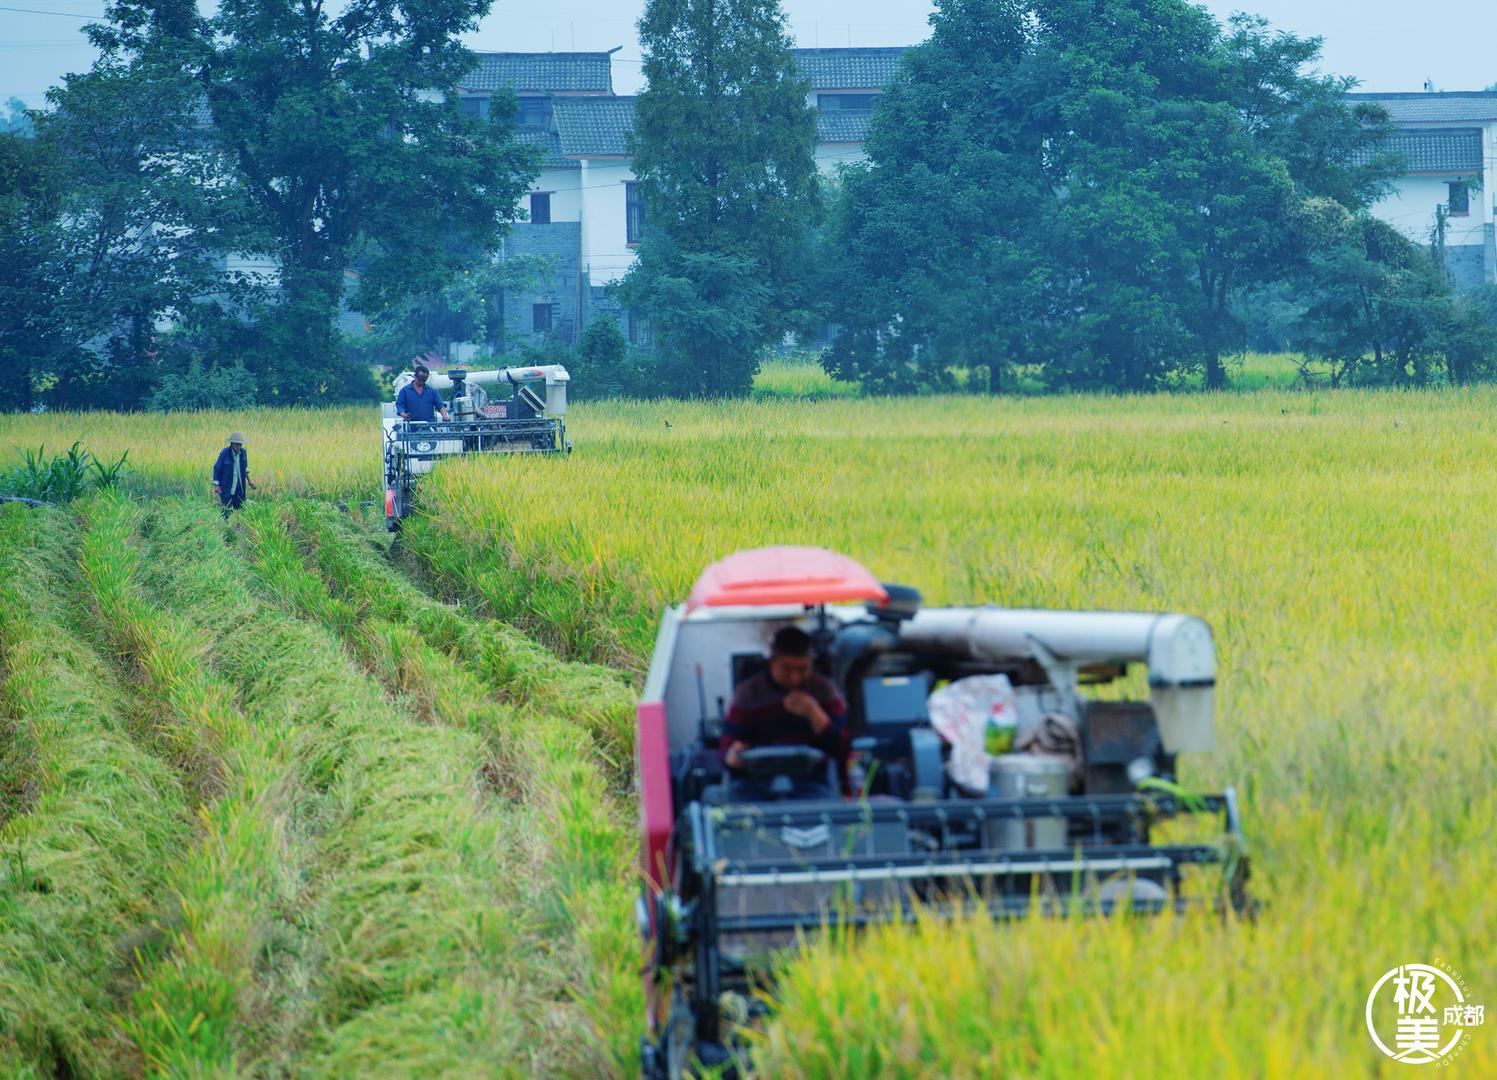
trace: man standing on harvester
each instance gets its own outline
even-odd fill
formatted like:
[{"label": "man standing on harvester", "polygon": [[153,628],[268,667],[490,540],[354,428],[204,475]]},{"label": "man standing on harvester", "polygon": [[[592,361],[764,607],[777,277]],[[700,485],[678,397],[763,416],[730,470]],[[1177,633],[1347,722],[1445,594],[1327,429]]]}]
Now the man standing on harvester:
[{"label": "man standing on harvester", "polygon": [[446,404],[435,389],[427,386],[429,370],[424,364],[417,364],[413,370],[414,382],[400,389],[396,399],[396,414],[405,420],[431,422],[439,412],[443,421],[451,420]]},{"label": "man standing on harvester", "polygon": [[224,518],[228,518],[230,511],[241,508],[247,495],[247,490],[257,488],[250,478],[243,434],[236,431],[229,436],[228,443],[219,454],[213,470],[213,491],[220,497]]},{"label": "man standing on harvester", "polygon": [[[743,750],[772,745],[806,745],[822,750],[841,776],[844,772],[849,746],[845,703],[833,683],[813,670],[813,639],[798,627],[786,626],[774,633],[767,670],[744,680],[738,687],[725,720],[720,746],[723,763],[729,768],[729,798],[734,801],[759,801],[769,797],[768,785],[741,773]],[[832,798],[834,793],[825,781],[801,780],[796,784],[795,798]]]}]

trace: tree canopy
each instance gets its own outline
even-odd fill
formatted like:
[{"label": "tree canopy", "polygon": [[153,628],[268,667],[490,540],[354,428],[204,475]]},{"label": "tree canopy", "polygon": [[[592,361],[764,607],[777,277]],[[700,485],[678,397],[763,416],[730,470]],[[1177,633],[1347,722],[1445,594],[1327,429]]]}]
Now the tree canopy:
[{"label": "tree canopy", "polygon": [[1347,105],[1348,80],[1312,73],[1320,43],[1272,31],[1260,20],[1238,15],[1224,27],[1184,0],[938,0],[931,39],[909,51],[873,120],[866,164],[848,169],[823,258],[832,282],[833,318],[843,329],[827,361],[834,374],[890,391],[942,382],[954,366],[985,374],[988,388],[999,389],[1023,367],[1042,367],[1049,385],[1147,389],[1194,372],[1211,388],[1224,384],[1223,358],[1244,334],[1233,303],[1238,290],[1289,279],[1308,264],[1307,199],[1330,199],[1355,214],[1366,210],[1397,166],[1379,151],[1387,124],[1376,110]]},{"label": "tree canopy", "polygon": [[652,320],[659,378],[686,395],[714,395],[747,392],[764,346],[786,333],[804,299],[810,239],[818,210],[818,182],[813,153],[814,116],[806,101],[809,86],[798,76],[779,0],[649,0],[639,26],[647,88],[637,99],[632,140],[633,172],[643,186],[645,222],[638,258],[624,282],[624,302]]}]

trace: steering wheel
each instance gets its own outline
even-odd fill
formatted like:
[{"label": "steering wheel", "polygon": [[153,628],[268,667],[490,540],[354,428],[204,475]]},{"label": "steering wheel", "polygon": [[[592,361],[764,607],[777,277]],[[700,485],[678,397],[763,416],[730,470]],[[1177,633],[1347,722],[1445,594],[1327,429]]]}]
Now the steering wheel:
[{"label": "steering wheel", "polygon": [[806,745],[773,745],[746,749],[740,751],[743,772],[752,777],[760,779],[771,779],[777,776],[785,776],[793,780],[810,780],[823,776],[828,756],[820,749]]}]

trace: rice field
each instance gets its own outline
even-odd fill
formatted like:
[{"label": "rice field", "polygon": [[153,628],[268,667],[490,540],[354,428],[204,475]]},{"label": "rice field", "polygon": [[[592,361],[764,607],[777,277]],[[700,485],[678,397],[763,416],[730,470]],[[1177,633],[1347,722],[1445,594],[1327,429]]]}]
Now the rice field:
[{"label": "rice field", "polygon": [[[771,1077],[1394,1076],[1366,1035],[1361,1012],[1371,985],[1392,965],[1443,960],[1464,975],[1476,1002],[1497,998],[1497,853],[1493,532],[1497,517],[1497,391],[1460,391],[869,401],[816,392],[726,404],[608,403],[575,407],[570,460],[475,460],[444,466],[423,487],[424,510],[394,560],[356,502],[377,490],[378,423],[372,409],[154,418],[0,417],[0,469],[27,445],[130,452],[129,498],[96,497],[67,512],[0,509],[0,590],[0,1075],[630,1075],[639,1033],[628,708],[660,614],[713,558],[764,542],[824,543],[941,602],[1187,611],[1212,623],[1221,655],[1216,752],[1184,759],[1188,785],[1238,784],[1263,912],[1254,924],[1206,917],[1018,925],[932,924],[827,941],[783,962],[775,1020],[754,1038],[758,1074]],[[202,497],[210,460],[230,427],[244,428],[265,498],[226,528]],[[1473,1076],[1497,1075],[1497,1035],[1484,1026],[1451,1068]],[[298,494],[355,501],[346,516]]]}]

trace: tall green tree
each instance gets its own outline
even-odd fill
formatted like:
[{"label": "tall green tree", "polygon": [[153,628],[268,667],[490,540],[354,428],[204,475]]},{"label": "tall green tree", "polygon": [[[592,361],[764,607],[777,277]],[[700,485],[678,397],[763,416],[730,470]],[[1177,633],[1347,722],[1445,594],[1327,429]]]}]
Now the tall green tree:
[{"label": "tall green tree", "polygon": [[841,275],[834,318],[846,329],[828,359],[835,373],[876,390],[911,381],[936,382],[950,366],[989,371],[991,389],[1003,387],[1003,372],[1022,365],[1042,367],[1050,385],[1140,390],[1194,371],[1212,388],[1225,382],[1222,354],[1236,348],[1244,332],[1233,302],[1238,291],[1290,278],[1306,257],[1303,200],[1315,196],[1339,199],[1353,211],[1367,205],[1393,167],[1374,151],[1383,131],[1344,102],[1348,82],[1307,73],[1319,44],[1271,32],[1260,21],[1238,18],[1225,29],[1199,7],[1176,0],[938,0],[931,40],[910,52],[874,120],[867,165],[849,172],[827,263]]},{"label": "tall green tree", "polygon": [[814,147],[814,116],[806,101],[809,85],[798,75],[779,0],[650,0],[638,25],[648,86],[637,100],[632,138],[633,170],[642,186],[646,215],[639,257],[623,283],[623,301],[652,319],[659,377],[668,388],[686,395],[738,394],[748,391],[763,348],[796,323],[819,205]]},{"label": "tall green tree", "polygon": [[820,258],[826,279],[822,292],[833,297],[832,314],[841,331],[828,356],[827,366],[835,376],[862,382],[867,392],[898,393],[949,383],[949,368],[960,365],[987,373],[989,390],[1003,389],[1013,366],[1045,346],[1033,331],[1044,322],[1050,302],[1043,208],[1051,194],[1044,168],[1044,131],[1030,121],[1032,41],[1028,7],[1012,0],[944,0],[933,20],[930,40],[906,52],[897,77],[883,94],[866,143],[868,164],[846,170]]},{"label": "tall green tree", "polygon": [[0,409],[28,411],[33,407],[33,380],[38,353],[52,347],[61,335],[53,300],[64,279],[60,222],[65,184],[62,166],[49,145],[13,132],[0,132],[0,266],[5,267],[4,284],[0,289],[0,376],[6,388]]},{"label": "tall green tree", "polygon": [[363,310],[379,310],[410,294],[439,290],[462,266],[461,252],[494,249],[535,169],[534,151],[513,140],[502,108],[491,122],[460,114],[448,93],[476,61],[458,39],[489,11],[490,0],[365,0],[331,9],[319,0],[224,0],[210,16],[200,16],[191,0],[122,0],[109,6],[110,24],[93,32],[106,57],[182,68],[200,92],[202,123],[197,135],[221,149],[230,167],[225,178],[248,200],[259,228],[259,252],[275,257],[279,277],[273,303],[256,312],[263,332],[253,365],[268,400],[306,401],[317,396],[336,355],[336,324],[356,253],[360,270],[349,300]]},{"label": "tall green tree", "polygon": [[239,249],[253,235],[246,208],[231,185],[221,183],[226,160],[213,144],[190,136],[197,122],[199,96],[191,80],[177,67],[103,60],[48,93],[53,109],[38,116],[38,139],[52,147],[67,172],[60,223],[64,281],[53,301],[70,332],[63,342],[67,357],[43,361],[56,377],[48,396],[53,405],[132,407],[151,391],[157,378],[157,326],[167,319],[183,327],[228,317],[249,295],[220,271],[221,252]]}]

